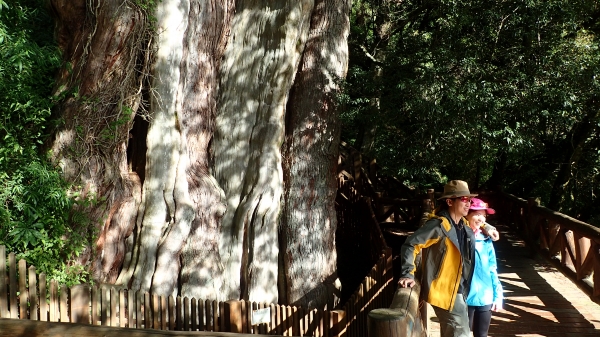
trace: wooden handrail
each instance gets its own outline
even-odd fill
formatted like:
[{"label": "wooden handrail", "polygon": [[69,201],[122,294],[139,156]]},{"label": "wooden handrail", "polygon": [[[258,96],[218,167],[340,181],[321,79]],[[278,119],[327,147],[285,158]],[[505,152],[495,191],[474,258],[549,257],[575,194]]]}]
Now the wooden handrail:
[{"label": "wooden handrail", "polygon": [[492,196],[497,196],[499,208],[503,208],[499,214],[514,230],[521,234],[527,244],[534,250],[539,252],[583,290],[594,301],[600,304],[600,228],[542,206],[533,198],[526,200],[504,192],[492,193]]},{"label": "wooden handrail", "polygon": [[592,238],[600,239],[600,228],[558,212],[552,210],[532,202],[533,198],[526,200],[505,192],[499,192],[502,197],[516,203],[517,204],[524,208],[528,208],[533,213],[541,215],[545,218],[559,223],[567,229],[577,231],[584,234],[589,237]]}]

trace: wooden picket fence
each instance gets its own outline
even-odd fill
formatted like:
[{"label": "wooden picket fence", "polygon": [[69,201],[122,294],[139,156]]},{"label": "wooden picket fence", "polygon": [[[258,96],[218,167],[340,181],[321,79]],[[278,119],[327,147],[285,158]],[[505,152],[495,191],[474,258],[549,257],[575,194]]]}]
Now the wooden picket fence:
[{"label": "wooden picket fence", "polygon": [[[228,301],[222,302],[183,297],[161,296],[105,286],[76,285],[70,288],[59,285],[54,279],[47,283],[45,273],[37,274],[34,266],[27,266],[25,260],[20,260],[17,265],[14,252],[8,255],[8,267],[5,246],[0,246],[0,275],[8,275],[0,278],[0,317],[55,322],[66,322],[129,328],[186,331],[196,331],[233,332],[290,336],[342,336],[345,312],[338,310],[306,310],[298,307],[242,301]],[[260,324],[252,324],[259,314],[262,318]]]},{"label": "wooden picket fence", "polygon": [[[390,281],[391,252],[384,253],[348,302],[339,310],[306,310],[299,307],[234,300],[222,302],[183,297],[161,296],[105,286],[101,287],[84,285],[76,285],[70,288],[60,285],[54,279],[47,283],[45,273],[37,274],[34,266],[27,266],[25,260],[16,261],[14,252],[8,255],[8,267],[5,246],[0,246],[0,275],[7,275],[0,278],[0,318],[28,319],[42,321],[80,323],[105,326],[180,331],[196,331],[233,332],[287,336],[320,336],[324,337],[347,336],[366,336],[366,315],[371,309],[386,306],[386,296],[391,298]],[[262,316],[261,323],[255,325],[258,316]]]}]

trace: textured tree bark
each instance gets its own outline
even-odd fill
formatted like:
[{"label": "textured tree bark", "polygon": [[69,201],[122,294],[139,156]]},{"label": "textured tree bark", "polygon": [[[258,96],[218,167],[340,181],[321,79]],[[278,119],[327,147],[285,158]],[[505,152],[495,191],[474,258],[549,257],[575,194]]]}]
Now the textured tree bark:
[{"label": "textured tree bark", "polygon": [[219,221],[225,211],[222,192],[209,172],[209,145],[213,135],[216,100],[218,63],[224,51],[226,33],[233,7],[232,1],[197,2],[161,1],[157,9],[157,26],[156,61],[153,68],[153,88],[155,92],[151,97],[150,109],[152,117],[147,140],[148,151],[144,189],[144,199],[138,219],[143,219],[140,228],[136,261],[123,274],[122,283],[131,284],[131,289],[151,292],[162,295],[180,295],[198,298],[220,298],[220,257],[218,249],[218,235]]},{"label": "textured tree bark", "polygon": [[238,2],[232,25],[231,33],[221,69],[221,86],[215,136],[215,177],[226,194],[227,210],[222,221],[220,249],[224,268],[222,292],[226,298],[236,299],[240,298],[268,302],[277,302],[278,254],[277,224],[283,187],[281,160],[281,146],[283,142],[285,105],[305,42],[314,1],[298,0],[278,1],[254,0]]},{"label": "textured tree bark", "polygon": [[204,2],[194,3],[191,7],[188,34],[188,52],[186,56],[187,83],[184,88],[184,100],[180,128],[187,131],[185,139],[188,144],[189,166],[187,174],[190,196],[196,206],[195,218],[182,253],[181,295],[201,299],[211,299],[226,300],[219,292],[222,282],[222,270],[218,246],[219,238],[220,221],[225,211],[224,193],[210,173],[209,165],[212,160],[209,156],[210,146],[215,127],[215,121],[219,63],[224,52],[234,6],[234,0],[218,0],[207,6]]},{"label": "textured tree bark", "polygon": [[[92,265],[94,278],[102,282],[114,282],[125,255],[125,239],[133,229],[137,207],[140,202],[141,182],[135,173],[129,172],[126,151],[129,131],[141,97],[139,90],[143,76],[145,64],[138,61],[138,50],[145,37],[144,32],[145,19],[141,12],[128,6],[122,6],[123,0],[92,1],[76,0],[52,0],[50,4],[56,19],[57,42],[63,53],[64,66],[57,76],[55,96],[65,96],[57,108],[64,123],[54,131],[54,136],[48,145],[52,154],[52,160],[62,168],[66,179],[81,186],[77,191],[82,199],[88,198],[96,202],[84,210],[90,217],[91,223],[100,234],[96,246],[80,257],[79,263]],[[79,231],[92,229],[74,228]]]},{"label": "textured tree bark", "polygon": [[312,16],[309,36],[298,70],[288,105],[285,150],[283,166],[285,177],[284,210],[281,217],[284,266],[287,302],[309,308],[324,307],[333,308],[339,299],[340,284],[336,272],[335,234],[337,222],[335,206],[337,166],[339,147],[340,128],[338,116],[338,97],[341,80],[346,76],[348,61],[348,45],[350,0],[329,1],[317,0]]},{"label": "textured tree bark", "polygon": [[[64,121],[49,147],[68,180],[82,186],[81,197],[97,200],[86,210],[100,237],[80,263],[92,266],[95,281],[125,285],[134,290],[151,291],[156,294],[223,300],[243,298],[263,302],[291,301],[312,307],[332,302],[336,286],[334,238],[335,224],[334,203],[338,132],[335,95],[339,89],[337,80],[345,75],[347,58],[346,39],[349,1],[319,2],[313,15],[316,1],[243,1],[227,0],[196,1],[163,0],[149,13],[124,0],[51,0],[56,17],[58,38],[66,62],[58,76],[56,93],[63,96],[57,110]],[[285,273],[289,286],[278,299],[279,267],[281,241],[286,243],[284,250],[291,272]],[[282,151],[288,156],[301,156],[286,162],[286,185],[292,189],[284,195]],[[311,264],[307,251],[320,263],[305,269],[294,261]],[[295,98],[287,102],[296,76]],[[285,117],[287,104],[292,114],[286,125]],[[312,40],[303,56],[310,28]],[[287,229],[279,237],[279,222]],[[297,72],[301,56],[303,69]],[[306,230],[317,231],[305,237]]]},{"label": "textured tree bark", "polygon": [[[150,290],[155,269],[161,261],[157,261],[158,243],[164,245],[163,232],[171,232],[172,227],[178,227],[180,236],[187,236],[193,215],[193,207],[189,201],[185,176],[181,178],[181,167],[187,164],[186,157],[181,155],[181,150],[185,150],[186,144],[181,141],[181,131],[177,127],[177,112],[181,110],[182,98],[178,94],[182,79],[180,69],[183,56],[183,41],[188,22],[189,8],[189,1],[164,0],[158,3],[156,12],[157,28],[155,60],[152,73],[152,93],[150,97],[150,123],[147,139],[147,160],[141,207],[138,216],[138,225],[141,225],[138,241],[138,255],[131,284],[131,289],[145,292]],[[167,246],[163,249],[170,250],[169,258],[172,264],[178,264],[176,248]],[[177,204],[179,217],[175,219],[176,210],[175,197],[179,199]]]}]

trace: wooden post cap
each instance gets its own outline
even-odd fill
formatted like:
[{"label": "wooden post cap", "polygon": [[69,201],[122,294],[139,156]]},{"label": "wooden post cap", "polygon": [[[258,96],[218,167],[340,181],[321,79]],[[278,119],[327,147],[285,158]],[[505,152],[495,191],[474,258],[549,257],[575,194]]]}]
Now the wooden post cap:
[{"label": "wooden post cap", "polygon": [[368,331],[368,337],[389,337],[410,336],[413,330],[412,323],[412,319],[407,319],[406,310],[401,309],[379,308],[370,311],[367,317]]},{"label": "wooden post cap", "polygon": [[371,310],[368,314],[368,317],[371,319],[379,320],[383,321],[402,320],[406,317],[406,311],[401,309],[381,308]]}]

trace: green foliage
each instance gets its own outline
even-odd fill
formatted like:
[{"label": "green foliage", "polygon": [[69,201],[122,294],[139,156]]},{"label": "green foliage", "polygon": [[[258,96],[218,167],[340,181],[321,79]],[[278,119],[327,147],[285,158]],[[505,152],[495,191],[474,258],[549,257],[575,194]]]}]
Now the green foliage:
[{"label": "green foliage", "polygon": [[[524,197],[539,196],[546,203],[559,192],[565,196],[561,204],[567,214],[600,213],[594,191],[599,188],[597,168],[600,164],[597,148],[598,132],[591,132],[585,142],[580,160],[573,164],[573,140],[584,123],[600,123],[598,97],[600,93],[597,76],[600,70],[598,42],[600,7],[596,1],[467,1],[445,0],[425,2],[408,0],[403,2],[357,1],[353,3],[350,40],[350,61],[346,97],[348,111],[342,116],[344,124],[343,137],[356,146],[365,148],[372,141],[372,153],[384,170],[411,184],[425,186],[439,186],[449,178],[466,180],[476,187],[501,185],[508,191]],[[570,180],[559,185],[568,187],[563,191],[557,191],[558,170],[565,165],[571,165]]]},{"label": "green foliage", "polygon": [[150,23],[149,28],[154,30],[156,27],[157,17],[156,19],[155,12],[156,10],[159,2],[163,1],[161,0],[133,0],[133,3],[143,11],[146,15]]},{"label": "green foliage", "polygon": [[70,223],[75,202],[73,197],[67,194],[68,187],[61,178],[60,169],[52,166],[41,153],[41,147],[53,122],[51,115],[53,100],[51,96],[54,74],[60,63],[60,55],[52,35],[52,21],[45,9],[45,1],[38,0],[0,1],[0,103],[0,208],[0,244],[5,245],[8,251],[15,252],[19,258],[23,258],[50,277],[70,285],[85,277],[85,272],[69,267],[67,261],[82,252],[88,239],[84,228],[90,227],[81,216],[77,215],[79,230],[73,230]]},{"label": "green foliage", "polygon": [[113,141],[116,139],[118,130],[121,127],[128,124],[132,120],[133,110],[129,107],[125,106],[122,110],[120,115],[118,119],[110,123],[107,128],[103,129],[100,133],[100,138],[105,141]]},{"label": "green foliage", "polygon": [[[67,284],[78,283],[85,274],[78,272],[74,275],[66,263],[70,258],[78,256],[83,250],[87,241],[87,233],[73,230],[69,225],[69,217],[75,205],[74,198],[69,197],[66,191],[68,187],[64,182],[57,170],[47,165],[35,161],[13,171],[9,175],[4,171],[0,176],[0,183],[2,187],[0,191],[1,214],[0,243],[6,246],[8,251],[15,252],[19,258],[24,258],[31,264],[35,265],[38,270],[45,272],[51,277]],[[87,228],[84,219],[80,216],[79,229]]]}]

